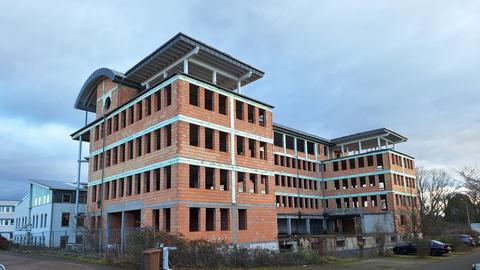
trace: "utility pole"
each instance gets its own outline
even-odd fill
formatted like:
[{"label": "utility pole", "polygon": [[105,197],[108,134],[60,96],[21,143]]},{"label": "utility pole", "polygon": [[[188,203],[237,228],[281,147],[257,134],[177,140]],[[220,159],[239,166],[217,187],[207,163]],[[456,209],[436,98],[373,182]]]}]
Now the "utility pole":
[{"label": "utility pole", "polygon": [[[78,164],[76,189],[75,204],[75,219],[76,217],[75,224],[75,236],[77,236],[78,227],[79,209],[79,200],[80,190],[81,184],[80,186],[81,179],[81,175],[82,157],[82,135],[80,135],[79,138],[79,143]],[[88,113],[89,112],[85,111],[85,119],[84,126],[88,125],[87,124],[88,117]]]},{"label": "utility pole", "polygon": [[468,203],[466,203],[466,206],[467,220],[469,228],[471,228],[471,222],[469,214]]}]

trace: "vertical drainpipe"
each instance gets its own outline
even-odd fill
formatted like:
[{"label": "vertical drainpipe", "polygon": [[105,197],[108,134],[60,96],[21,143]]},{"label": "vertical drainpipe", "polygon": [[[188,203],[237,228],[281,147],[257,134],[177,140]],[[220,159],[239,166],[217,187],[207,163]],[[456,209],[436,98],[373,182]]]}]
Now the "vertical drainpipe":
[{"label": "vertical drainpipe", "polygon": [[232,172],[231,182],[232,202],[232,242],[235,248],[237,246],[238,238],[238,230],[237,232],[238,226],[237,216],[236,195],[236,167],[235,137],[234,132],[235,128],[234,123],[235,119],[234,112],[235,112],[234,107],[234,98],[232,94],[230,97],[230,138],[231,164],[233,169]]}]

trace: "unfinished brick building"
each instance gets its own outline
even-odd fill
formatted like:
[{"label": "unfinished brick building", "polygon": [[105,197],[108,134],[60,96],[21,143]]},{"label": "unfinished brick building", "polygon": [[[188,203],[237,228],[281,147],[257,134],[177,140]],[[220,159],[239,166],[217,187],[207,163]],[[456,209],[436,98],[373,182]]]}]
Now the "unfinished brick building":
[{"label": "unfinished brick building", "polygon": [[337,232],[359,233],[371,231],[372,223],[391,223],[390,230],[400,231],[405,218],[401,213],[402,209],[415,204],[414,167],[413,158],[394,150],[394,145],[407,139],[389,129],[380,129],[329,140],[272,123],[272,106],[241,94],[241,88],[263,76],[263,72],[195,39],[180,33],[123,74],[106,68],[97,69],[85,82],[75,103],[75,108],[96,114],[96,119],[73,134],[73,139],[89,142],[88,208],[91,216],[91,227],[106,228],[106,242],[122,242],[128,230],[145,227],[182,234],[191,239],[220,239],[240,246],[278,248],[278,234],[306,233],[317,234]]}]

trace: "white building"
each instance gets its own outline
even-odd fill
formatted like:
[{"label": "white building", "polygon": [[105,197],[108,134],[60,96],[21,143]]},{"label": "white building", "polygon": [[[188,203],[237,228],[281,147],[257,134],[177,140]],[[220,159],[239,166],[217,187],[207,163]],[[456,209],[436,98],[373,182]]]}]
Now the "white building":
[{"label": "white building", "polygon": [[13,232],[14,228],[14,219],[15,207],[18,203],[20,201],[6,200],[0,200],[0,236],[1,236],[7,239],[11,239],[12,237]]},{"label": "white building", "polygon": [[17,206],[15,214],[15,228],[13,234],[13,239],[16,243],[24,245],[34,245],[65,248],[67,244],[80,243],[82,242],[81,234],[76,233],[75,226],[84,227],[84,215],[86,204],[86,193],[85,184],[81,185],[79,200],[79,218],[77,219],[75,215],[75,209],[76,183],[72,182],[44,180],[30,180],[30,191]]}]

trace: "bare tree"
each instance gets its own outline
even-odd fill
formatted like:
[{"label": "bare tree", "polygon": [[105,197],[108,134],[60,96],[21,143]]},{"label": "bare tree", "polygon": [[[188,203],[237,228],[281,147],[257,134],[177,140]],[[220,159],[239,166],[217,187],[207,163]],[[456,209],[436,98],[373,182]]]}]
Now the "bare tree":
[{"label": "bare tree", "polygon": [[480,216],[480,211],[478,206],[480,206],[480,170],[477,168],[472,168],[466,167],[458,172],[461,177],[463,181],[463,187],[466,189],[465,192],[474,206],[473,209],[469,209],[471,215],[474,219],[478,219]]},{"label": "bare tree", "polygon": [[422,223],[422,230],[424,233],[428,233],[430,228],[435,225],[438,220],[442,219],[446,205],[447,199],[457,186],[456,182],[451,177],[444,169],[426,169],[422,167],[416,168],[416,176],[419,208],[420,216]]}]

